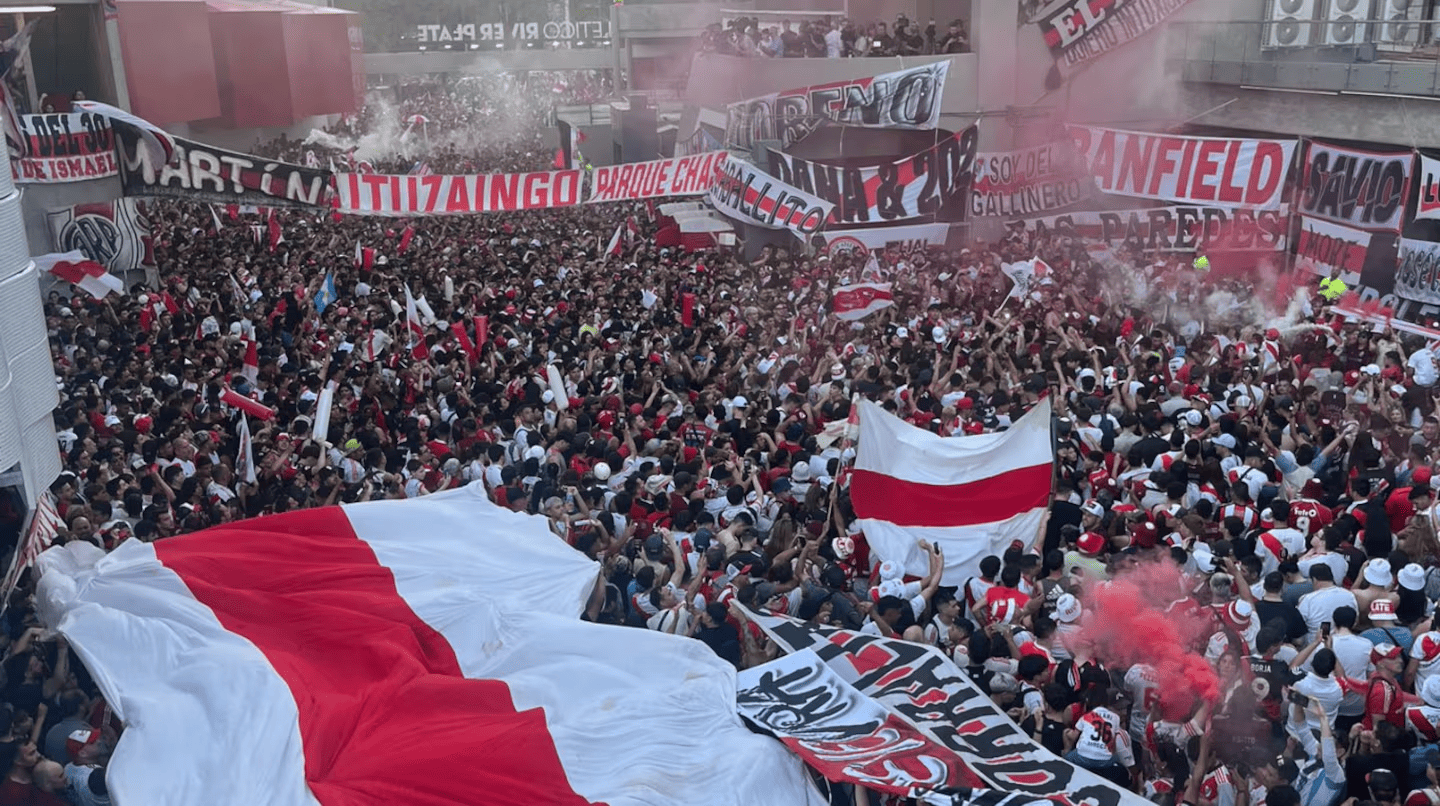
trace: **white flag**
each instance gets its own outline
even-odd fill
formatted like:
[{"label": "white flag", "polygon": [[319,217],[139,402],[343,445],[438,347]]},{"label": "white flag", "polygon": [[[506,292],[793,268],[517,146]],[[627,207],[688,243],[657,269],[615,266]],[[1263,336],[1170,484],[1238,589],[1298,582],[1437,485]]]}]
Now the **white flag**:
[{"label": "white flag", "polygon": [[242,412],[238,428],[240,443],[238,452],[236,469],[237,475],[244,483],[253,484],[257,481],[256,467],[253,451],[253,445],[247,418]]}]

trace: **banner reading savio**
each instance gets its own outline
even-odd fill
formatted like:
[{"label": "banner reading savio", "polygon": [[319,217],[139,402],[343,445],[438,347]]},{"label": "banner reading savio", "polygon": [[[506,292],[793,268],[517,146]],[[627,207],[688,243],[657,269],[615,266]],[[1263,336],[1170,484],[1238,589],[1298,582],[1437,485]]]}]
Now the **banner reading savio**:
[{"label": "banner reading savio", "polygon": [[1288,216],[1284,211],[1250,210],[1200,206],[1169,206],[1126,211],[1104,212],[1076,212],[1024,220],[1027,229],[1039,234],[1051,230],[1114,247],[1129,241],[1135,241],[1152,251],[1204,251],[1212,245],[1223,247],[1227,251],[1247,251],[1270,252],[1287,249]]},{"label": "banner reading savio", "polygon": [[138,130],[128,125],[114,126],[124,192],[128,196],[162,196],[225,204],[252,204],[270,206],[318,206],[326,204],[332,175],[326,170],[289,164],[222,149],[174,136],[177,161],[170,165],[156,165],[140,141]]},{"label": "banner reading savio", "polygon": [[1186,4],[1190,0],[1068,0],[1050,11],[1039,23],[1046,42],[1055,55],[1057,65],[1064,73],[1142,36],[1159,25]]},{"label": "banner reading savio", "polygon": [[1395,277],[1395,293],[1403,298],[1431,304],[1440,304],[1440,243],[1403,238],[1399,240],[1398,265]]},{"label": "banner reading savio", "polygon": [[769,171],[781,181],[825,199],[835,205],[829,223],[848,224],[901,221],[918,218],[955,222],[966,221],[969,196],[973,183],[977,138],[977,128],[971,127],[914,156],[877,166],[851,167],[819,163],[769,150]]},{"label": "banner reading savio", "polygon": [[708,201],[717,209],[734,218],[769,229],[788,229],[805,240],[822,228],[834,209],[833,203],[790,185],[741,160],[730,157],[722,164],[717,180],[708,195]]},{"label": "banner reading savio", "polygon": [[581,170],[480,175],[428,175],[336,174],[335,183],[340,213],[385,216],[456,215],[558,208],[576,205],[581,201]]},{"label": "banner reading savio", "polygon": [[1062,804],[1097,806],[1150,806],[1148,801],[1056,756],[1030,739],[954,662],[932,646],[809,624],[790,618],[756,614],[752,618],[783,651],[794,652],[809,649],[851,686],[919,729],[922,734],[956,753],[972,774],[993,789],[1016,792]]},{"label": "banner reading savio", "polygon": [[595,167],[592,172],[588,203],[633,200],[662,197],[696,196],[706,194],[714,183],[716,171],[728,155],[723,150],[694,155],[612,166]]},{"label": "banner reading savio", "polygon": [[1368,230],[1381,231],[1399,231],[1403,223],[1410,172],[1414,161],[1412,152],[1372,152],[1311,142],[1306,157],[1305,173],[1296,206],[1298,213]]},{"label": "banner reading savio", "polygon": [[114,202],[83,204],[46,213],[55,251],[63,253],[79,250],[88,258],[102,264],[107,270],[116,273],[155,266],[151,225],[139,200],[121,199]]},{"label": "banner reading savio", "polygon": [[1088,172],[1100,191],[1113,194],[1191,204],[1273,210],[1280,208],[1286,175],[1294,157],[1297,141],[1189,137],[1070,125],[1069,131]]},{"label": "banner reading savio", "polygon": [[833,258],[843,254],[864,258],[872,251],[896,248],[904,252],[931,246],[944,246],[951,226],[942,222],[915,225],[858,229],[828,230],[824,233],[828,255]]},{"label": "banner reading savio", "polygon": [[779,140],[786,148],[828,121],[859,127],[915,129],[926,130],[937,128],[941,111],[941,100],[948,71],[949,59],[899,71],[782,91],[732,104],[727,108],[727,146],[748,150],[761,140]]},{"label": "banner reading savio", "polygon": [[10,161],[15,181],[22,183],[51,183],[80,181],[114,176],[119,173],[115,153],[112,129],[107,117],[88,112],[19,115],[21,136],[28,146],[26,158]]},{"label": "banner reading savio", "polygon": [[977,217],[1025,217],[1058,211],[1084,200],[1090,195],[1093,184],[1087,180],[1076,159],[1073,143],[1061,142],[1007,152],[981,153],[977,155],[970,215]]},{"label": "banner reading savio", "polygon": [[1371,233],[1309,217],[1301,216],[1302,224],[1296,250],[1296,267],[1327,278],[1335,271],[1339,269],[1341,279],[1349,286],[1353,287],[1358,284],[1365,269],[1372,237]]}]

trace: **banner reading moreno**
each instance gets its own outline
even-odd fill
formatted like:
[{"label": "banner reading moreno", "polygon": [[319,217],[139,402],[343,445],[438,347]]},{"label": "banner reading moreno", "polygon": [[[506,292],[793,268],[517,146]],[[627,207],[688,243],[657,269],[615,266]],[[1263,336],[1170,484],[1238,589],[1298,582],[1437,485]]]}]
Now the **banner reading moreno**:
[{"label": "banner reading moreno", "polygon": [[660,197],[705,195],[714,184],[716,171],[728,155],[723,150],[695,155],[613,166],[595,167],[591,174],[591,188],[587,203],[644,199]]},{"label": "banner reading moreno", "polygon": [[402,217],[406,216],[455,215],[545,209],[572,206],[580,203],[581,185],[581,170],[480,175],[392,175],[347,173],[336,175],[336,187],[340,213]]},{"label": "banner reading moreno", "polygon": [[1271,210],[1280,208],[1286,174],[1295,154],[1297,141],[1189,137],[1072,125],[1068,129],[1085,164],[1100,191],[1120,195],[1184,203]]}]

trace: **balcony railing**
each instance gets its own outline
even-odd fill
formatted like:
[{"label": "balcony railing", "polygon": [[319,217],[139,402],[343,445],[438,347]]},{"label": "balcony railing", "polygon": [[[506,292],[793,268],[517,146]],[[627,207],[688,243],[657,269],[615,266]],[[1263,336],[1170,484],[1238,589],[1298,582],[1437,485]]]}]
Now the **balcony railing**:
[{"label": "balcony railing", "polygon": [[1178,69],[1185,81],[1312,92],[1399,95],[1440,97],[1440,45],[1436,41],[1440,20],[1361,20],[1182,22],[1173,23],[1168,30],[1171,67]]}]

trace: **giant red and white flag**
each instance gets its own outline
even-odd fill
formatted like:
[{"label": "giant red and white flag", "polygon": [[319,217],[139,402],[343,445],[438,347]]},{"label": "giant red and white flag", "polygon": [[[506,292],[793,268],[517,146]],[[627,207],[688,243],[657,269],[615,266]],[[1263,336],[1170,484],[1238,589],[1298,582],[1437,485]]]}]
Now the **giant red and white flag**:
[{"label": "giant red and white flag", "polygon": [[894,304],[890,283],[861,283],[852,285],[835,287],[832,305],[835,317],[845,321],[856,321]]},{"label": "giant red and white flag", "polygon": [[38,256],[33,259],[39,271],[49,273],[85,291],[97,299],[102,299],[110,293],[124,294],[124,285],[121,279],[109,273],[103,265],[89,258],[81,250],[73,250],[66,253],[54,253]]},{"label": "giant red and white flag", "polygon": [[980,560],[989,554],[1001,554],[1017,539],[1028,548],[1035,540],[1049,503],[1053,462],[1050,400],[1045,398],[1006,432],[946,438],[908,424],[867,400],[861,402],[859,442],[851,485],[851,499],[869,545],[878,558],[903,564],[908,574],[923,576],[928,570],[928,559],[916,543],[922,538],[942,547],[945,561],[942,585],[958,585],[977,573]]},{"label": "giant red and white flag", "polygon": [[456,804],[660,806],[681,803],[823,804],[796,759],[776,740],[749,732],[736,714],[736,673],[703,643],[688,638],[579,620],[600,576],[600,566],[550,533],[544,520],[494,507],[479,484],[423,498],[304,510],[233,524],[156,543],[127,541],[107,557],[93,546],[75,543],[42,554],[38,598],[43,623],[65,635],[126,727],[105,775],[115,803],[154,806],[452,806]]}]

